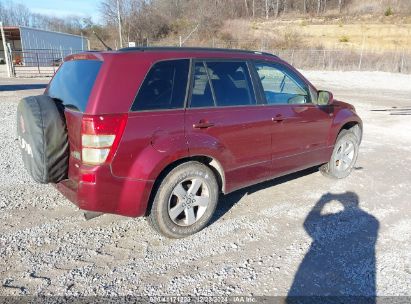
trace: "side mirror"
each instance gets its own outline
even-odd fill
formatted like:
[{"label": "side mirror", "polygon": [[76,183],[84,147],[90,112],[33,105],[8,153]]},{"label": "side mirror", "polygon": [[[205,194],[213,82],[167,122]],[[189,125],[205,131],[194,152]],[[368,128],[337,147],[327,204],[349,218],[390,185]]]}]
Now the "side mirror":
[{"label": "side mirror", "polygon": [[329,105],[333,103],[333,95],[331,92],[327,91],[319,91],[318,94],[317,104],[320,105]]}]

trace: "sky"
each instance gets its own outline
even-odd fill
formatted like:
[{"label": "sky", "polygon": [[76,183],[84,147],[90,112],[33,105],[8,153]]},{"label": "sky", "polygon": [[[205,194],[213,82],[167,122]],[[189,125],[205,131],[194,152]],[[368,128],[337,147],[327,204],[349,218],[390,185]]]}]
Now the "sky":
[{"label": "sky", "polygon": [[32,12],[39,13],[52,16],[63,17],[70,15],[88,16],[92,17],[94,22],[99,22],[99,6],[100,0],[18,0],[14,3],[19,3],[23,4],[29,8]]}]

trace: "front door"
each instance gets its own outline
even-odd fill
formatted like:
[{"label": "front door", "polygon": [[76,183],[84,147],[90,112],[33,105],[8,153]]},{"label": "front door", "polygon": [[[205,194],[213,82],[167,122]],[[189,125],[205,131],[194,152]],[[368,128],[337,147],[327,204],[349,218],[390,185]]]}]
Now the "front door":
[{"label": "front door", "polygon": [[[313,166],[322,163],[327,152],[327,143],[328,133],[332,120],[328,106],[319,106],[313,103],[308,84],[289,68],[279,63],[257,62],[255,66],[268,108],[272,109],[273,130],[272,145],[272,168],[274,176],[285,174]],[[278,132],[278,125],[281,125],[281,132]]]},{"label": "front door", "polygon": [[190,102],[186,114],[186,134],[190,155],[207,155],[216,159],[220,162],[224,170],[226,183],[226,193],[234,190],[266,179],[270,176],[271,160],[271,137],[272,123],[270,114],[265,111],[265,106],[257,104],[251,79],[246,61],[216,61],[208,60],[195,62],[193,68],[193,77]]}]

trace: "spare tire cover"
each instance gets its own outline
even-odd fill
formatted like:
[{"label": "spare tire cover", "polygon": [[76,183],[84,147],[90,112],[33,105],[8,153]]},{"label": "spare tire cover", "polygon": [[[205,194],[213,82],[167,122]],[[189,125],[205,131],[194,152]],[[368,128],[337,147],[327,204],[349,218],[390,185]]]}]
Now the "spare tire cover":
[{"label": "spare tire cover", "polygon": [[23,161],[26,169],[35,181],[42,183],[56,183],[67,178],[69,153],[69,148],[67,131],[64,114],[64,106],[46,95],[25,97],[19,102],[17,110],[17,133]]}]

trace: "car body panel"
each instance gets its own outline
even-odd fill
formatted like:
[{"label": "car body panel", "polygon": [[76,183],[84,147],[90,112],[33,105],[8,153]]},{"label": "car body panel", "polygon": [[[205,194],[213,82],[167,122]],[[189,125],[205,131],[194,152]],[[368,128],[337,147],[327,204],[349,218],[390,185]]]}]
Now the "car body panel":
[{"label": "car body panel", "polygon": [[[208,109],[188,109],[186,115],[186,134],[190,155],[209,155],[217,159],[223,166],[226,178],[226,186],[225,191],[230,192],[243,186],[248,184],[248,180],[257,181],[266,180],[270,175],[271,153],[271,134],[273,126],[270,116],[263,106],[242,106],[240,107],[219,107]],[[196,128],[193,126],[201,121],[215,124],[211,127],[207,128]]]},{"label": "car body panel", "polygon": [[141,180],[155,180],[160,173],[167,165],[179,159],[188,157],[188,148],[186,138],[184,132],[184,110],[171,110],[167,111],[159,111],[133,112],[129,114],[128,122],[115,156],[111,166],[113,175],[120,177],[124,177]]}]

